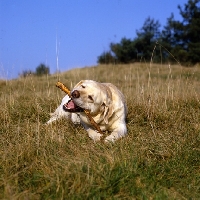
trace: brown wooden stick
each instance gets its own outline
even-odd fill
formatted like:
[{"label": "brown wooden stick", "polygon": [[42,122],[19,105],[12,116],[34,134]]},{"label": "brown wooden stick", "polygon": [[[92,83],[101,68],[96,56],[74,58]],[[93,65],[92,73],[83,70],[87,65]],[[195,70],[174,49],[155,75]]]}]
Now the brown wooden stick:
[{"label": "brown wooden stick", "polygon": [[70,90],[62,83],[58,81],[56,84],[56,86],[66,93],[66,95],[67,93],[69,97],[71,97]]},{"label": "brown wooden stick", "polygon": [[[88,110],[84,109],[84,112],[90,121],[91,123],[99,133],[103,134],[103,133],[97,123],[95,122],[90,113]],[[56,86],[69,95],[69,97],[71,97],[70,90],[62,83],[58,81],[56,84]]]}]

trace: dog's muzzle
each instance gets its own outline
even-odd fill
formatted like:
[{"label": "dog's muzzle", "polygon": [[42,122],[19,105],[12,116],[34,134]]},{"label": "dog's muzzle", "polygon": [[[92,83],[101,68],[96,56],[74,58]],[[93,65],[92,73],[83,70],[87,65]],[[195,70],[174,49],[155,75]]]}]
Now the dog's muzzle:
[{"label": "dog's muzzle", "polygon": [[72,98],[79,98],[80,96],[80,92],[78,90],[74,90],[71,94]]},{"label": "dog's muzzle", "polygon": [[[68,102],[63,105],[63,110],[69,112],[83,112],[84,110],[80,107],[75,104],[73,100],[74,99],[70,99]],[[80,94],[79,95],[80,97]]]}]

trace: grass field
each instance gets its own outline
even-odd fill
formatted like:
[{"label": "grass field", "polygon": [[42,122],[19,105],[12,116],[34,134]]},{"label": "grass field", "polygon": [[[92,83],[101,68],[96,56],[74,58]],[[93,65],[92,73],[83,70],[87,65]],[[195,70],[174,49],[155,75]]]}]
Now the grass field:
[{"label": "grass field", "polygon": [[[30,77],[7,81],[0,80],[0,199],[67,199],[71,200],[84,199],[186,199],[200,199],[200,67],[186,68],[179,66],[174,66],[136,63],[129,65],[104,65],[72,70],[64,73],[41,77]],[[65,94],[54,86],[59,80],[71,88],[82,79],[90,79],[102,82],[110,82],[116,85],[125,95],[129,111],[127,119],[128,135],[127,137],[113,144],[95,143],[90,139],[83,128],[63,119],[49,126],[44,125],[49,118],[49,113],[54,111]]]}]

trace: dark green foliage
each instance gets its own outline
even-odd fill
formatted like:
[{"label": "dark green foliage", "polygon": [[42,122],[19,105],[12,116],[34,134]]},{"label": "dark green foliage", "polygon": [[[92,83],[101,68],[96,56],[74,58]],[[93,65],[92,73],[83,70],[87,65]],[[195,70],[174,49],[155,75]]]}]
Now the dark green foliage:
[{"label": "dark green foliage", "polygon": [[141,29],[136,31],[137,37],[132,40],[130,39],[124,38],[118,43],[111,43],[110,46],[111,53],[109,55],[112,59],[98,59],[98,63],[113,63],[114,57],[117,63],[129,63],[143,60],[148,62],[153,61],[158,63],[162,62],[169,63],[177,63],[177,61],[181,62],[184,65],[194,65],[200,62],[200,57],[200,4],[200,0],[188,0],[188,1],[183,8],[179,5],[178,8],[183,19],[180,21],[175,20],[172,12],[171,16],[167,19],[167,23],[160,32],[160,22],[149,17],[146,19]]},{"label": "dark green foliage", "polygon": [[103,54],[98,57],[98,61],[96,61],[100,64],[106,64],[113,63],[114,64],[115,63],[115,59],[113,55],[112,56],[111,52],[103,52],[105,53],[101,53]]},{"label": "dark green foliage", "polygon": [[24,70],[24,72],[23,70],[21,74],[18,75],[21,77],[26,77],[30,75],[34,75],[34,72],[31,70]]},{"label": "dark green foliage", "polygon": [[25,70],[21,72],[23,73],[19,74],[19,77],[24,78],[30,75],[34,75],[39,76],[46,75],[50,74],[50,70],[49,67],[42,63],[41,64],[37,66],[35,72],[31,70]]},{"label": "dark green foliage", "polygon": [[169,48],[171,48],[173,53],[178,59],[180,61],[188,65],[191,64],[195,64],[199,62],[200,58],[199,59],[200,49],[200,34],[199,36],[200,28],[200,9],[199,0],[189,0],[187,4],[185,4],[183,9],[179,4],[178,8],[182,17],[183,18],[181,22],[179,21],[174,20],[173,15],[168,19],[167,24],[163,32],[163,34],[162,38],[166,45],[168,44]]},{"label": "dark green foliage", "polygon": [[[147,61],[150,61],[152,57],[152,53],[156,43],[160,38],[160,33],[161,35],[159,28],[160,28],[160,24],[159,21],[155,21],[155,20],[148,17],[145,21],[143,26],[138,32],[138,30],[136,31],[137,35],[137,37],[134,41],[134,45],[137,50],[137,52],[141,54],[143,58]],[[156,59],[154,56],[154,60]],[[155,54],[156,56],[156,53]]]},{"label": "dark green foliage", "polygon": [[44,75],[46,75],[50,73],[49,67],[42,63],[36,68],[36,70],[35,74],[39,76]]},{"label": "dark green foliage", "polygon": [[133,43],[130,39],[122,38],[121,42],[118,44],[111,43],[110,46],[111,50],[114,54],[118,63],[128,63],[132,62],[136,59],[137,53],[136,48],[135,48]]},{"label": "dark green foliage", "polygon": [[183,28],[184,28],[186,33],[184,39],[185,42],[187,47],[188,55],[188,61],[194,64],[198,62],[199,62],[200,48],[200,33],[199,35],[200,29],[200,4],[199,6],[200,1],[198,0],[189,0],[188,4],[186,4],[184,10],[180,7],[179,6],[180,12],[184,20],[184,24]]},{"label": "dark green foliage", "polygon": [[138,31],[137,32],[137,38],[133,40],[125,38],[125,37],[121,39],[120,43],[111,43],[110,46],[111,52],[107,53],[108,54],[103,53],[102,55],[98,57],[98,63],[104,64],[113,63],[113,59],[114,60],[118,63],[132,63],[136,61],[140,61],[142,59],[146,60],[150,60],[152,55],[152,52],[154,48],[155,44],[158,39],[160,35],[160,33],[159,29],[160,25],[159,22],[154,20],[149,17],[148,17],[145,22],[142,28]]}]

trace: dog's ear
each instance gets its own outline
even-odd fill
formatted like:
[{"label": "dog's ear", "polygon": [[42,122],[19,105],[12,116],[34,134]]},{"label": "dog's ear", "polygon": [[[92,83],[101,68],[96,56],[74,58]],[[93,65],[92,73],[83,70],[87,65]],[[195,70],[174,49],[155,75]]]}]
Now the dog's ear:
[{"label": "dog's ear", "polygon": [[105,94],[102,94],[103,100],[103,102],[101,106],[102,106],[104,120],[106,124],[108,124],[108,120],[113,114],[112,98],[112,94],[109,88],[106,89],[106,91],[105,89],[103,93]]},{"label": "dog's ear", "polygon": [[81,85],[84,81],[82,79],[81,81],[77,83],[74,87],[75,88]]},{"label": "dog's ear", "polygon": [[113,112],[112,105],[110,104],[111,105],[107,105],[104,103],[101,105],[104,107],[104,111],[103,115],[105,123],[108,124],[108,121],[111,116],[112,116]]}]

